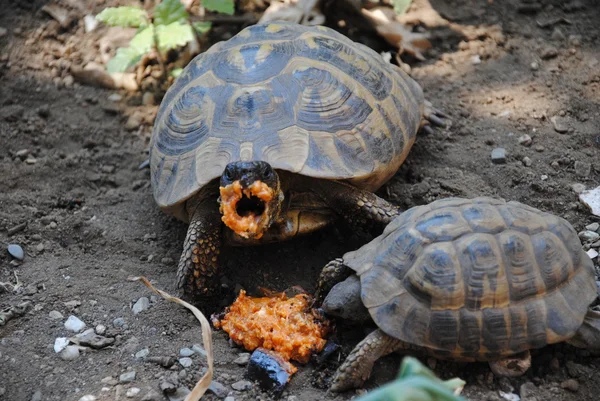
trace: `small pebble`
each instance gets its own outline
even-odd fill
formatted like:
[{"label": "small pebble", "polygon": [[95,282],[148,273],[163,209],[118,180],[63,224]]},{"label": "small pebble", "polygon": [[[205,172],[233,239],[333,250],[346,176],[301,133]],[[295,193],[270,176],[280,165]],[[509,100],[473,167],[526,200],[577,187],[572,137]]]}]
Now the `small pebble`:
[{"label": "small pebble", "polygon": [[135,356],[136,359],[141,359],[146,358],[149,354],[149,350],[148,348],[144,348],[136,353]]},{"label": "small pebble", "polygon": [[522,160],[522,161],[524,165],[524,166],[529,167],[532,165],[532,161],[529,157],[525,156]]},{"label": "small pebble", "polygon": [[124,318],[115,318],[113,321],[113,326],[117,328],[123,327],[125,325],[125,321]]},{"label": "small pebble", "polygon": [[112,386],[116,386],[118,383],[118,381],[114,378],[112,376],[108,376],[101,379],[101,383],[106,384],[108,384]]},{"label": "small pebble", "polygon": [[191,391],[188,388],[184,387],[179,387],[175,392],[171,394],[167,394],[169,401],[184,401],[187,396]]},{"label": "small pebble", "polygon": [[148,298],[146,297],[142,297],[138,299],[138,301],[132,306],[132,311],[134,314],[138,314],[145,310],[147,310],[150,306],[150,302]]},{"label": "small pebble", "polygon": [[95,329],[96,334],[100,335],[104,335],[105,334],[107,329],[105,325],[99,324],[101,325],[97,325]]},{"label": "small pebble", "polygon": [[474,66],[475,65],[481,64],[481,59],[479,55],[475,55],[471,57],[471,62]]},{"label": "small pebble", "polygon": [[250,353],[240,353],[238,357],[233,362],[239,365],[247,365],[249,361],[250,357]]},{"label": "small pebble", "polygon": [[179,359],[179,363],[185,368],[191,367],[193,363],[192,359],[188,357],[184,357]]},{"label": "small pebble", "polygon": [[559,133],[564,133],[568,132],[568,128],[562,118],[558,116],[554,116],[550,118],[550,119],[553,125],[555,131]]},{"label": "small pebble", "polygon": [[583,184],[579,183],[575,183],[571,185],[571,190],[577,194],[580,194],[586,190],[586,186]]},{"label": "small pebble", "polygon": [[43,243],[39,243],[36,247],[36,249],[39,253],[40,252],[44,251],[45,247]]},{"label": "small pebble", "polygon": [[141,392],[140,388],[132,387],[127,390],[126,395],[127,398],[132,398],[136,396]]},{"label": "small pebble", "polygon": [[155,104],[155,99],[154,94],[153,94],[150,92],[144,92],[143,96],[142,97],[142,104],[144,105],[151,106]]},{"label": "small pebble", "polygon": [[95,401],[98,399],[93,395],[84,395],[83,397],[79,398],[79,400],[77,401]]},{"label": "small pebble", "polygon": [[196,353],[204,357],[208,356],[205,350],[202,346],[198,344],[195,344],[192,346],[192,350]]},{"label": "small pebble", "polygon": [[558,56],[558,50],[555,48],[551,46],[545,48],[541,51],[540,56],[541,58],[547,60]]},{"label": "small pebble", "polygon": [[80,354],[79,349],[77,346],[68,346],[64,348],[60,354],[60,357],[64,360],[69,361],[74,360],[78,358]]},{"label": "small pebble", "polygon": [[30,401],[42,401],[42,395],[41,391],[37,390],[32,396]]},{"label": "small pebble", "polygon": [[135,380],[136,374],[136,372],[134,371],[129,371],[124,373],[119,376],[119,382],[122,383],[129,383]]},{"label": "small pebble", "polygon": [[495,164],[505,164],[506,162],[506,153],[504,148],[496,148],[492,150],[491,154],[492,162]]},{"label": "small pebble", "polygon": [[599,254],[595,249],[592,248],[587,251],[587,255],[592,259],[596,258]]},{"label": "small pebble", "polygon": [[114,102],[118,102],[123,99],[121,95],[117,93],[114,93],[108,96],[108,100]]},{"label": "small pebble", "polygon": [[195,352],[195,351],[189,348],[182,348],[181,350],[180,348],[179,355],[182,357],[188,357],[192,356]]},{"label": "small pebble", "polygon": [[536,62],[532,62],[530,65],[530,69],[533,71],[537,71],[539,68],[539,64]]},{"label": "small pebble", "polygon": [[544,152],[545,148],[543,145],[536,145],[534,149],[536,150],[534,151],[540,152]]},{"label": "small pebble", "polygon": [[64,337],[60,337],[55,339],[54,348],[55,353],[59,353],[60,352],[68,346],[69,342],[68,338]]},{"label": "small pebble", "polygon": [[0,27],[0,38],[1,38],[7,35],[8,31],[6,28],[2,27]]},{"label": "small pebble", "polygon": [[585,230],[578,233],[580,239],[585,242],[594,242],[600,239],[600,234],[597,233],[593,231]]},{"label": "small pebble", "polygon": [[49,317],[54,320],[58,320],[63,318],[64,317],[59,311],[53,310],[49,312]]},{"label": "small pebble", "polygon": [[579,388],[579,383],[577,380],[573,379],[569,379],[564,381],[560,384],[561,388],[566,389],[573,392],[577,392]]},{"label": "small pebble", "polygon": [[64,327],[68,330],[75,332],[78,332],[82,330],[86,326],[85,323],[75,316],[71,315],[64,324]]},{"label": "small pebble", "polygon": [[578,177],[583,178],[588,178],[591,173],[591,164],[587,162],[579,161],[575,161],[574,165],[575,173]]},{"label": "small pebble", "polygon": [[8,247],[8,251],[11,256],[18,260],[23,260],[24,258],[24,252],[21,246],[20,246],[16,244],[9,244]]},{"label": "small pebble", "polygon": [[519,145],[520,144],[527,147],[531,145],[532,143],[532,139],[530,135],[526,134],[523,135],[518,138]]},{"label": "small pebble", "polygon": [[252,383],[249,381],[245,380],[241,380],[232,384],[231,386],[234,390],[241,391],[246,391],[252,388]]},{"label": "small pebble", "polygon": [[501,390],[498,391],[499,394],[504,400],[509,401],[520,401],[520,399],[519,395],[512,393],[507,393]]},{"label": "small pebble", "polygon": [[228,396],[229,391],[224,385],[217,381],[213,380],[210,384],[208,388],[208,391],[213,393],[214,395],[222,399]]},{"label": "small pebble", "polygon": [[224,398],[224,401],[235,401],[235,398],[231,396],[228,396]]},{"label": "small pebble", "polygon": [[595,222],[591,224],[590,224],[585,227],[587,229],[585,230],[594,231],[598,231],[598,230],[600,227],[600,223],[596,222]]}]

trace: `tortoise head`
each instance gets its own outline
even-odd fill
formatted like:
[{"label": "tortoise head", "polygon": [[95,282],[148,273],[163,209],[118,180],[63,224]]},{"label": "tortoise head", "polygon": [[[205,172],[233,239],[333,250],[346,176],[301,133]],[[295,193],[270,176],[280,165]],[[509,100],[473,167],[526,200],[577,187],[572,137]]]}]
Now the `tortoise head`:
[{"label": "tortoise head", "polygon": [[365,323],[371,320],[370,314],[364,305],[361,298],[361,285],[359,277],[353,274],[345,280],[336,284],[325,298],[322,305],[322,308],[326,314],[346,320],[352,323]]},{"label": "tortoise head", "polygon": [[220,180],[220,211],[222,215],[222,220],[226,226],[243,238],[259,239],[280,216],[284,196],[281,188],[279,176],[270,164],[263,161],[236,161],[228,164],[225,168]]}]

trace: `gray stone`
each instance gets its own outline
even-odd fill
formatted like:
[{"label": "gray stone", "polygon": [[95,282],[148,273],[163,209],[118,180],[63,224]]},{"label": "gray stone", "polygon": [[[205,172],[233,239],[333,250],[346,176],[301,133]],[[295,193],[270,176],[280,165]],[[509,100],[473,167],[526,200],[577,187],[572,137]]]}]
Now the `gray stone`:
[{"label": "gray stone", "polygon": [[185,368],[191,367],[193,363],[192,359],[188,357],[182,357],[184,358],[179,358],[179,363]]},{"label": "gray stone", "polygon": [[132,306],[132,311],[134,314],[138,314],[145,310],[147,310],[150,306],[150,302],[148,298],[146,297],[142,297],[138,299],[138,301]]},{"label": "gray stone", "polygon": [[96,334],[100,335],[104,335],[105,334],[107,329],[106,326],[99,324],[101,325],[97,325],[95,329]]},{"label": "gray stone", "polygon": [[192,347],[192,350],[196,353],[204,357],[208,356],[207,355],[206,351],[202,346],[198,344],[194,344]]},{"label": "gray stone", "polygon": [[586,190],[586,186],[584,184],[580,183],[573,183],[571,186],[572,191],[576,193],[576,194],[580,194]]},{"label": "gray stone", "polygon": [[234,390],[241,391],[246,391],[252,388],[252,383],[249,381],[245,380],[241,380],[232,384],[231,386]]},{"label": "gray stone", "polygon": [[224,385],[218,382],[213,380],[210,384],[207,390],[212,393],[219,398],[223,399],[224,397],[226,400],[227,394],[228,396],[229,391]]},{"label": "gray stone", "polygon": [[228,396],[223,399],[226,401],[235,401],[235,398],[231,396]]},{"label": "gray stone", "polygon": [[188,357],[192,356],[195,352],[195,351],[189,348],[182,348],[181,350],[180,348],[179,355],[182,357]]},{"label": "gray stone", "polygon": [[21,246],[20,246],[16,244],[9,244],[8,247],[8,251],[11,256],[18,260],[23,260],[24,258],[24,252]]},{"label": "gray stone", "polygon": [[160,401],[164,400],[163,396],[157,392],[153,390],[152,390],[142,397],[141,401]]},{"label": "gray stone", "polygon": [[573,379],[569,379],[564,381],[560,384],[561,388],[566,389],[573,392],[577,392],[579,388],[579,383],[577,380]]},{"label": "gray stone", "polygon": [[166,395],[168,396],[169,401],[184,401],[187,396],[191,391],[188,388],[184,387],[179,387],[174,393]]},{"label": "gray stone", "polygon": [[583,178],[588,178],[591,173],[591,164],[587,162],[580,161],[576,161],[574,164],[575,172],[578,177]]},{"label": "gray stone", "polygon": [[504,148],[496,148],[492,150],[491,155],[492,162],[495,164],[505,164],[506,162],[506,152]]},{"label": "gray stone", "polygon": [[524,158],[523,156],[522,162],[524,166],[529,167],[532,165],[532,161],[529,157],[525,156]]},{"label": "gray stone", "polygon": [[240,353],[238,357],[233,362],[239,365],[247,365],[249,361],[250,357],[250,353]]},{"label": "gray stone", "polygon": [[135,380],[136,374],[136,372],[134,371],[129,371],[124,373],[119,376],[119,382],[122,383],[129,383]]},{"label": "gray stone", "polygon": [[565,122],[564,119],[559,116],[554,116],[550,118],[551,122],[555,131],[559,133],[565,133],[569,131],[568,127]]},{"label": "gray stone", "polygon": [[42,401],[42,395],[41,391],[37,390],[33,395],[32,394],[31,401]]},{"label": "gray stone", "polygon": [[63,318],[64,316],[58,311],[54,310],[49,312],[49,317],[54,320],[58,320]]},{"label": "gray stone", "polygon": [[54,348],[55,353],[59,353],[69,345],[69,341],[68,338],[64,337],[60,337],[55,339]]},{"label": "gray stone", "polygon": [[519,145],[520,144],[527,147],[531,145],[532,143],[532,139],[530,135],[526,134],[523,135],[518,138]]},{"label": "gray stone", "polygon": [[71,315],[64,324],[64,327],[68,330],[75,332],[78,332],[82,330],[86,326],[85,323],[75,316]]},{"label": "gray stone", "polygon": [[520,387],[520,396],[522,400],[523,401],[537,401],[536,395],[538,390],[536,386],[531,382],[527,382],[523,383]]},{"label": "gray stone", "polygon": [[149,354],[149,350],[148,348],[144,348],[136,353],[135,356],[136,359],[142,359],[146,358]]},{"label": "gray stone", "polygon": [[61,351],[60,356],[63,360],[69,361],[74,360],[78,358],[80,354],[79,349],[77,346],[67,346]]},{"label": "gray stone", "polygon": [[140,388],[134,387],[127,389],[126,396],[128,398],[133,398],[137,396],[140,392],[141,391]]},{"label": "gray stone", "polygon": [[91,329],[83,335],[78,336],[73,340],[77,342],[83,346],[88,346],[95,349],[101,349],[106,347],[114,343],[116,339],[102,336],[97,334]]},{"label": "gray stone", "polygon": [[587,231],[588,230],[597,232],[600,227],[600,223],[596,222],[593,223],[586,226]]},{"label": "gray stone", "polygon": [[600,239],[600,234],[597,233],[593,231],[585,230],[587,231],[582,231],[578,234],[580,239],[585,242],[594,242]]},{"label": "gray stone", "polygon": [[125,322],[124,318],[118,317],[120,318],[115,318],[113,321],[113,326],[117,328],[121,328],[121,327],[125,326]]}]

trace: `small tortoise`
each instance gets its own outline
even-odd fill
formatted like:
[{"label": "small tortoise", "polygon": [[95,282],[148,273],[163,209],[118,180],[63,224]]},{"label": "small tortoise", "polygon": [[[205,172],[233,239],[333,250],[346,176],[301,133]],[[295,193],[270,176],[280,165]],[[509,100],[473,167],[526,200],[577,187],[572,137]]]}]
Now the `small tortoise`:
[{"label": "small tortoise", "polygon": [[564,341],[581,348],[600,349],[600,314],[589,307],[597,296],[593,262],[583,250],[577,233],[566,220],[523,204],[482,197],[473,199],[448,198],[410,209],[393,220],[381,235],[359,249],[329,263],[322,272],[316,297],[326,296],[322,305],[325,313],[357,322],[371,320],[379,327],[356,346],[333,377],[332,390],[342,391],[363,385],[377,359],[393,351],[424,351],[438,358],[459,361],[488,361],[495,375],[518,376],[530,367],[529,350]]},{"label": "small tortoise", "polygon": [[178,285],[187,294],[202,298],[218,295],[218,257],[223,239],[234,245],[249,245],[279,241],[322,228],[331,223],[336,216],[345,218],[353,227],[379,234],[398,212],[398,208],[373,193],[394,175],[406,157],[420,128],[431,130],[431,125],[444,125],[443,115],[424,100],[422,88],[398,67],[386,62],[374,51],[328,28],[304,26],[283,22],[249,26],[227,41],[218,43],[192,60],[166,94],[158,111],[150,147],[151,181],[155,200],[163,210],[189,224],[178,270]]}]

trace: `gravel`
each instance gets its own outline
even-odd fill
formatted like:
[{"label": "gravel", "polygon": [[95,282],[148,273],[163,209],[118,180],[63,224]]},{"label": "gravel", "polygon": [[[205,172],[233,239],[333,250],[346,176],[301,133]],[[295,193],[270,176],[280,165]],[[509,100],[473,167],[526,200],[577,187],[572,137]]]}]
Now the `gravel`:
[{"label": "gravel", "polygon": [[64,327],[68,330],[75,332],[78,332],[85,328],[86,324],[74,315],[71,315],[64,324]]}]

